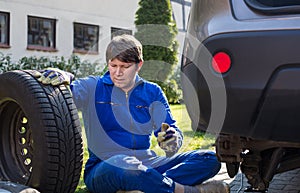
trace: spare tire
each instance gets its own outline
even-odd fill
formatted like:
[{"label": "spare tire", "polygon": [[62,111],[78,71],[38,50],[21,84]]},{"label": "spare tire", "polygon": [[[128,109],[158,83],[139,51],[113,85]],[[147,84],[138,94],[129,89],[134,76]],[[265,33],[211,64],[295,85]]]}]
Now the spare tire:
[{"label": "spare tire", "polygon": [[73,102],[72,96],[67,87],[63,85],[57,86],[41,85],[30,73],[30,71],[11,71],[0,75],[0,180],[15,182],[32,187],[43,193],[70,193],[74,192],[80,179],[83,157],[83,149],[80,124],[77,110]]}]

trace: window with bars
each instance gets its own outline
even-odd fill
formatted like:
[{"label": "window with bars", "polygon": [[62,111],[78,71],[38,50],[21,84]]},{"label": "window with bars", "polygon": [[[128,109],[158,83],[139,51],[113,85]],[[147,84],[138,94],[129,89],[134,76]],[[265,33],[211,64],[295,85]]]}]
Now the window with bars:
[{"label": "window with bars", "polygon": [[10,14],[5,12],[0,12],[0,47],[9,47],[9,30],[10,26],[9,28],[10,22]]},{"label": "window with bars", "polygon": [[111,39],[116,36],[124,34],[132,35],[132,30],[125,29],[113,27],[111,27]]},{"label": "window with bars", "polygon": [[95,25],[86,24],[80,23],[74,23],[74,52],[77,53],[83,53],[94,54],[98,54],[98,50],[99,32],[99,26]]},{"label": "window with bars", "polygon": [[55,51],[56,47],[55,37],[56,27],[56,21],[55,19],[51,19],[38,17],[28,16],[28,39],[27,43],[28,49],[42,50],[51,51]]}]

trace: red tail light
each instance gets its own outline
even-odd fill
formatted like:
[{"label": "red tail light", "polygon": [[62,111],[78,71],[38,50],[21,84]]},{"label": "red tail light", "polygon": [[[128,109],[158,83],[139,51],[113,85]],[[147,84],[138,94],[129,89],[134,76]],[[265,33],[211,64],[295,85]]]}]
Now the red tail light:
[{"label": "red tail light", "polygon": [[231,64],[231,59],[229,55],[227,53],[223,52],[219,52],[215,54],[212,59],[212,68],[213,68],[215,72],[223,74],[224,73],[228,72],[229,68],[230,70]]}]

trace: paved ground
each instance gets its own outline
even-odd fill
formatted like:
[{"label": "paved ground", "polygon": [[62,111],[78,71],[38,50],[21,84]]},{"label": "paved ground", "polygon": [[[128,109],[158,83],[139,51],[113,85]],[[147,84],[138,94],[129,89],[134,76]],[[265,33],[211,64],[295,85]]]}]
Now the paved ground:
[{"label": "paved ground", "polygon": [[28,187],[25,186],[20,184],[4,181],[0,181],[0,193],[20,193],[18,192],[27,193],[39,193],[38,191],[32,188]]},{"label": "paved ground", "polygon": [[[297,170],[294,170],[279,174],[275,175],[274,178],[270,184],[269,190],[268,193],[300,193],[300,169],[295,169]],[[241,180],[242,174],[239,172],[235,178],[231,179],[228,175],[226,171],[226,167],[225,164],[222,164],[222,167],[218,175],[213,178],[213,179],[218,180],[223,180],[229,184],[230,184],[231,189],[231,193],[243,193],[244,191],[249,185],[245,176],[243,176],[243,183],[241,183],[242,181]]]}]

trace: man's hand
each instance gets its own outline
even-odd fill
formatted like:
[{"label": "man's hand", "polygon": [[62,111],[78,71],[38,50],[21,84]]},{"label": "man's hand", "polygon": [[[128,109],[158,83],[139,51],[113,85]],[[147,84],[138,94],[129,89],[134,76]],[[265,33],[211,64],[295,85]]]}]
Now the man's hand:
[{"label": "man's hand", "polygon": [[172,127],[165,123],[163,123],[161,127],[161,132],[158,133],[158,135],[157,140],[160,147],[166,152],[167,156],[173,154],[177,152],[180,147],[179,142],[179,132],[177,131]]},{"label": "man's hand", "polygon": [[48,68],[41,72],[36,71],[34,75],[34,76],[39,79],[37,80],[43,84],[50,84],[54,86],[65,84],[66,85],[70,85],[71,81],[74,79],[74,75],[68,72],[55,68]]}]

